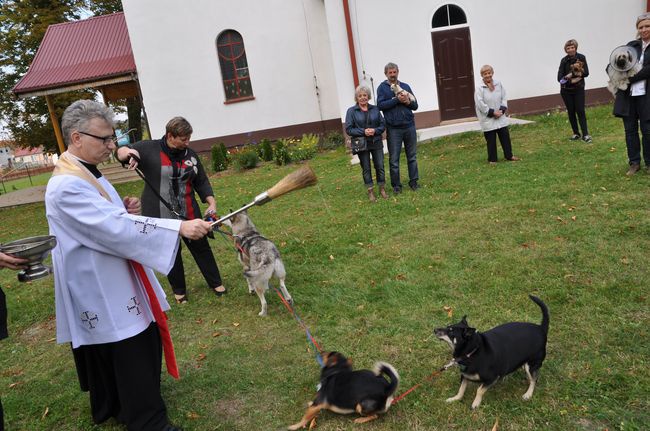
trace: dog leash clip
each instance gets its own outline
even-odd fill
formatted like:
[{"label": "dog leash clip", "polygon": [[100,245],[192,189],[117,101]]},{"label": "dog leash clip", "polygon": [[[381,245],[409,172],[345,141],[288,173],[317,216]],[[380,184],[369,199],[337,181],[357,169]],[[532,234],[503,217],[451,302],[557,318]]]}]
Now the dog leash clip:
[{"label": "dog leash clip", "polygon": [[440,371],[445,371],[453,366],[458,365],[456,359],[452,359],[452,360],[441,368]]}]

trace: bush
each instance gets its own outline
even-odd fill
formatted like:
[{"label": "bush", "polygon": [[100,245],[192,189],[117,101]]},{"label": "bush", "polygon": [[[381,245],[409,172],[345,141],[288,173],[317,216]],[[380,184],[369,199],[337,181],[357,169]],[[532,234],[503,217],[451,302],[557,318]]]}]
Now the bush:
[{"label": "bush", "polygon": [[231,160],[230,155],[228,152],[224,143],[220,143],[219,147],[221,152],[222,152],[223,156],[226,161],[226,165],[227,163],[229,165]]},{"label": "bush", "polygon": [[229,162],[227,157],[227,153],[225,149],[225,145],[222,143],[219,145],[214,144],[211,148],[212,156],[212,167],[214,172],[218,172],[223,171],[228,167]]},{"label": "bush", "polygon": [[236,154],[233,159],[233,164],[235,168],[240,171],[248,169],[253,169],[258,165],[259,161],[259,157],[256,150],[251,148],[248,148]]},{"label": "bush", "polygon": [[288,141],[285,139],[279,139],[276,143],[273,153],[274,159],[277,165],[285,165],[291,162],[291,159],[288,146]]},{"label": "bush", "polygon": [[304,134],[300,140],[297,145],[293,145],[289,147],[290,159],[294,162],[298,161],[307,160],[313,158],[316,153],[319,140],[319,136],[312,134]]},{"label": "bush", "polygon": [[345,139],[344,135],[340,132],[336,131],[331,131],[326,134],[319,142],[318,149],[322,151],[327,150],[331,150],[339,147],[345,145]]},{"label": "bush", "polygon": [[258,145],[258,153],[260,157],[263,161],[271,161],[274,157],[272,144],[270,140],[266,139],[262,139]]}]

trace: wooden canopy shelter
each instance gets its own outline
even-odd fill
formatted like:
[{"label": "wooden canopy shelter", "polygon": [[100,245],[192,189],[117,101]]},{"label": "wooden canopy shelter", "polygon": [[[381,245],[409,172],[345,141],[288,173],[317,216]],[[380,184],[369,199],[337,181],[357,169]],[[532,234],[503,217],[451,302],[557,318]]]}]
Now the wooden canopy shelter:
[{"label": "wooden canopy shelter", "polygon": [[12,90],[16,97],[21,98],[45,96],[60,152],[65,151],[61,130],[50,96],[56,94],[79,89],[96,88],[101,92],[106,102],[135,97],[142,100],[133,53],[123,12],[77,21],[62,23],[49,26],[29,69]]}]

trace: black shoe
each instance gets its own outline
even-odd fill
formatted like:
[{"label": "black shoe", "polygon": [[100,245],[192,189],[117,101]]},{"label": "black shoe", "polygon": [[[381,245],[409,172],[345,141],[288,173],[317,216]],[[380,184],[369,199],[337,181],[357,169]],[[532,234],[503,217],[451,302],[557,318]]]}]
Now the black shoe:
[{"label": "black shoe", "polygon": [[416,183],[409,184],[409,188],[410,187],[412,191],[418,191],[416,190],[420,189],[420,185],[416,182]]},{"label": "black shoe", "polygon": [[402,191],[402,187],[400,186],[395,186],[397,187],[393,187],[393,193],[396,194],[400,194]]},{"label": "black shoe", "polygon": [[576,141],[581,139],[581,136],[579,134],[575,134],[570,138],[568,139],[571,141]]}]

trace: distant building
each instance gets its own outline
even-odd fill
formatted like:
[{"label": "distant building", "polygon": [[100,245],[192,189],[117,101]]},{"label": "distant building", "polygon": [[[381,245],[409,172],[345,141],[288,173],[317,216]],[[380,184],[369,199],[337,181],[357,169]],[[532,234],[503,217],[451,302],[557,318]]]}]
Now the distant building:
[{"label": "distant building", "polygon": [[53,165],[57,160],[56,156],[43,151],[43,147],[36,148],[18,148],[14,150],[12,165],[16,168],[27,167],[40,167]]},{"label": "distant building", "polygon": [[13,152],[12,148],[8,146],[6,141],[0,141],[0,168],[6,168],[10,166],[13,158]]}]

